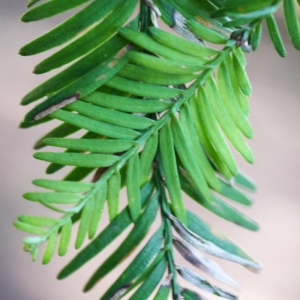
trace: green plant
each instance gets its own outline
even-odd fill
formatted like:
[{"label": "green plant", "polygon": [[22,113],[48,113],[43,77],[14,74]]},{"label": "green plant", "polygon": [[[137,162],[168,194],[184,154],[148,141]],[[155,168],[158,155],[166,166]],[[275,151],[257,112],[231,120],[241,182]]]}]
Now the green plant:
[{"label": "green plant", "polygon": [[[259,46],[262,24],[265,20],[272,42],[280,55],[285,57],[285,50],[273,15],[283,1],[217,0],[172,0],[140,1],[138,15],[129,21],[138,0],[72,0],[51,0],[34,7],[23,15],[22,20],[26,22],[47,18],[88,2],[86,6],[56,28],[26,45],[19,51],[23,55],[34,55],[68,42],[66,46],[37,65],[34,73],[44,73],[72,62],[68,67],[27,94],[22,101],[24,105],[41,100],[26,116],[20,127],[26,128],[56,119],[63,122],[36,142],[35,149],[51,146],[64,148],[65,152],[36,152],[35,158],[51,162],[46,171],[51,175],[65,166],[75,167],[62,181],[45,179],[33,180],[34,184],[52,192],[31,192],[24,195],[25,199],[38,202],[62,215],[58,218],[22,215],[14,226],[36,236],[24,238],[24,247],[36,261],[42,243],[46,244],[43,256],[43,264],[49,263],[54,253],[59,238],[58,254],[65,255],[68,249],[73,223],[79,223],[75,247],[79,249],[87,237],[92,240],[59,274],[60,279],[71,274],[104,249],[133,222],[134,226],[126,238],[89,279],[85,287],[86,292],[114,268],[145,238],[147,244],[100,299],[118,299],[137,287],[131,299],[148,299],[157,286],[156,299],[167,299],[171,293],[174,299],[203,299],[198,293],[179,285],[177,278],[178,274],[199,288],[228,299],[237,297],[213,285],[196,273],[175,263],[174,247],[189,261],[217,279],[233,286],[238,284],[221,270],[219,266],[202,255],[198,250],[238,263],[250,269],[260,269],[260,265],[226,237],[218,233],[195,214],[185,209],[181,190],[201,205],[224,219],[251,230],[258,230],[258,224],[225,202],[222,196],[245,205],[253,203],[243,189],[254,190],[255,186],[247,177],[239,172],[227,141],[249,162],[253,164],[253,156],[243,137],[252,138],[252,130],[247,118],[249,111],[248,97],[251,93],[251,86],[245,70],[246,61],[244,53]],[[300,35],[294,0],[283,0],[288,32],[296,49],[300,50]],[[96,236],[98,226],[106,200],[111,223]],[[119,212],[119,192],[126,185],[129,206]],[[159,17],[183,38],[156,28]],[[145,237],[158,214],[162,221],[154,236]],[[94,175],[91,181],[83,181],[93,171]],[[27,6],[33,5],[39,0],[32,0]],[[83,136],[68,138],[75,133]],[[173,236],[172,227],[178,234]]]}]

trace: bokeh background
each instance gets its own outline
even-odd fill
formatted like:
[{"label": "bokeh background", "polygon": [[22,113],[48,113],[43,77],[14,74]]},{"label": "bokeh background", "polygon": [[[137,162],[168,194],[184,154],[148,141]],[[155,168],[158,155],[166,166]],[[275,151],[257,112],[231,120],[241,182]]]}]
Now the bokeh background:
[{"label": "bokeh background", "polygon": [[[284,23],[279,13],[280,28],[287,48],[287,56],[284,60],[278,56],[270,42],[267,32],[264,30],[262,43],[258,50],[248,56],[248,71],[253,87],[253,95],[251,99],[251,120],[255,133],[254,139],[249,142],[255,154],[256,160],[254,165],[248,165],[238,158],[241,169],[255,179],[259,187],[253,207],[245,209],[236,205],[240,209],[258,221],[262,229],[257,233],[249,232],[218,218],[189,202],[189,207],[199,212],[203,219],[220,229],[244,248],[256,259],[263,264],[264,270],[258,275],[250,273],[242,267],[225,262],[223,265],[230,275],[242,282],[243,288],[239,300],[300,300],[300,231],[300,186],[299,182],[300,168],[300,98],[300,54],[291,45],[286,34]],[[28,108],[20,106],[19,102],[23,95],[50,75],[37,76],[31,73],[33,66],[46,55],[42,54],[32,57],[22,57],[17,54],[22,45],[54,26],[62,17],[58,17],[33,24],[23,24],[18,21],[27,1],[18,1],[0,0],[0,104],[0,196],[1,200],[0,221],[0,300],[43,300],[58,299],[63,300],[76,299],[81,300],[98,299],[108,284],[117,276],[115,272],[98,284],[94,290],[87,294],[81,292],[83,285],[105,256],[115,248],[110,248],[71,277],[62,281],[56,281],[56,274],[77,252],[72,249],[66,257],[61,258],[56,255],[50,265],[42,266],[40,262],[32,263],[28,254],[22,251],[21,241],[25,234],[15,229],[12,225],[18,214],[46,214],[47,210],[36,204],[30,203],[22,199],[22,194],[26,191],[32,190],[31,179],[44,177],[45,163],[32,159],[32,144],[51,127],[44,125],[25,130],[18,129],[18,125]],[[221,299],[214,296],[210,299]]]}]

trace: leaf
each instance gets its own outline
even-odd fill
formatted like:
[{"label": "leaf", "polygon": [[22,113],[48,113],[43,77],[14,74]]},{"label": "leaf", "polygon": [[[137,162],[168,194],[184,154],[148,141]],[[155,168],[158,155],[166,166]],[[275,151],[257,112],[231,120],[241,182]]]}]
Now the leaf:
[{"label": "leaf", "polygon": [[173,243],[180,254],[188,261],[193,265],[216,279],[235,288],[240,289],[240,285],[234,280],[226,274],[218,264],[204,256],[190,245],[183,240],[173,237]]},{"label": "leaf", "polygon": [[[56,163],[50,163],[46,169],[46,174],[53,174],[57,172],[63,168],[65,167],[65,165]],[[75,151],[71,149],[67,149],[63,152],[67,154],[70,153],[80,153],[80,151]]]},{"label": "leaf", "polygon": [[[248,138],[252,138],[253,134],[252,128],[248,120],[240,106],[235,96],[230,79],[228,68],[226,63],[224,61],[220,66],[217,75],[217,80],[219,92],[224,103],[232,119],[235,123],[244,136]],[[238,80],[243,80],[239,77],[241,77],[242,72],[237,73],[236,66],[237,64],[234,63],[234,67],[236,72],[236,76]],[[232,62],[235,62],[234,58]],[[241,71],[240,67],[239,71]]]},{"label": "leaf", "polygon": [[140,164],[139,157],[137,153],[134,153],[128,161],[126,178],[127,188],[127,195],[129,208],[132,219],[134,223],[137,221],[142,212],[141,202],[140,195],[140,188],[139,184],[140,180]]},{"label": "leaf", "polygon": [[[239,14],[238,16],[233,14],[231,14],[233,18],[233,20],[229,21],[224,23],[223,26],[231,28],[238,28],[243,26],[244,25],[251,23],[255,18],[255,14],[253,17],[253,14],[247,14],[243,15]],[[264,14],[265,14],[265,12],[261,12],[261,13],[258,17]],[[249,38],[248,41],[249,45],[252,43],[249,43]],[[234,18],[235,17],[237,18]]]},{"label": "leaf", "polygon": [[255,231],[259,229],[257,222],[256,222],[243,214],[231,206],[214,195],[212,197],[212,201],[209,203],[206,202],[198,191],[191,183],[188,178],[180,173],[180,179],[183,191],[193,199],[201,205],[213,213],[226,220],[250,230]]},{"label": "leaf", "polygon": [[[64,267],[58,275],[58,279],[62,279],[68,276],[74,272],[78,269],[88,261],[102,251],[106,247],[118,236],[132,223],[128,207],[126,207],[94,240],[79,253],[77,255],[66,267]],[[143,207],[149,199],[153,191],[154,186],[152,181],[148,181],[141,190],[141,200]]]},{"label": "leaf", "polygon": [[238,299],[237,296],[236,296],[217,287],[211,284],[198,274],[184,267],[181,267],[177,266],[176,268],[180,275],[189,282],[194,285],[208,292],[221,297],[228,299],[234,300]]},{"label": "leaf", "polygon": [[85,151],[101,153],[116,153],[125,151],[135,145],[134,141],[127,140],[97,139],[88,139],[54,138],[48,138],[44,141],[46,145],[52,146],[66,148],[79,151]]},{"label": "leaf", "polygon": [[178,85],[186,83],[191,81],[195,79],[198,75],[190,74],[170,74],[159,72],[155,70],[140,66],[131,64],[127,64],[118,74],[118,76],[129,79],[155,85]]},{"label": "leaf", "polygon": [[245,13],[260,10],[267,6],[270,6],[275,2],[271,0],[265,0],[257,2],[254,2],[250,0],[237,0],[235,1],[223,1],[222,6],[224,6],[224,10],[227,12]]},{"label": "leaf", "polygon": [[67,253],[69,244],[71,239],[72,227],[72,223],[71,219],[68,219],[66,223],[61,227],[61,234],[60,239],[59,248],[58,252],[60,256],[63,256]]},{"label": "leaf", "polygon": [[44,140],[47,138],[55,137],[56,138],[62,138],[71,135],[81,129],[77,127],[66,123],[62,123],[62,124],[52,130],[43,136],[35,143],[34,148],[36,150],[41,148],[45,146]]},{"label": "leaf", "polygon": [[121,1],[119,0],[97,0],[92,3],[88,6],[53,29],[40,37],[27,44],[20,49],[20,55],[31,55],[39,53],[60,45],[66,42],[71,39],[84,30],[99,20],[100,20],[113,8]]},{"label": "leaf", "polygon": [[[183,15],[187,18],[191,18],[192,16],[196,17],[196,16],[200,17],[207,18],[209,14],[209,12],[214,11],[216,7],[217,6],[213,5],[213,0],[211,1],[203,1],[203,3],[199,4],[198,0],[194,1],[189,0],[189,1],[183,3],[182,1],[178,0],[171,0],[171,2],[172,6],[176,9]],[[209,21],[213,22],[212,18]]]},{"label": "leaf", "polygon": [[135,81],[126,79],[118,76],[115,76],[107,82],[106,81],[106,85],[112,88],[131,94],[143,97],[155,98],[160,99],[166,99],[178,97],[182,92],[180,89],[163,87]]},{"label": "leaf", "polygon": [[245,205],[251,205],[252,203],[252,199],[248,196],[237,189],[235,187],[228,184],[225,181],[221,180],[220,181],[222,188],[220,194],[230,199]]},{"label": "leaf", "polygon": [[168,109],[173,104],[170,102],[159,100],[149,99],[145,100],[130,98],[101,93],[102,92],[94,92],[89,95],[83,98],[82,100],[97,105],[126,112],[147,113],[151,113],[164,111]]},{"label": "leaf", "polygon": [[141,186],[147,182],[152,168],[152,166],[155,162],[155,158],[157,153],[158,143],[158,133],[154,132],[148,140],[143,149],[143,150],[140,155],[140,182]]},{"label": "leaf", "polygon": [[105,202],[107,198],[107,182],[104,182],[98,189],[95,196],[90,200],[93,204],[91,205],[93,209],[91,213],[89,226],[88,231],[89,229],[88,235],[90,239],[92,239],[96,233],[98,228],[98,225],[101,219],[103,213],[104,207]]},{"label": "leaf", "polygon": [[171,127],[176,151],[182,163],[195,185],[198,190],[202,195],[206,202],[210,202],[211,194],[207,183],[204,178],[202,170],[196,162],[196,159],[192,150],[192,146],[188,142],[188,141],[185,137],[185,135],[179,122],[175,116],[172,119]]},{"label": "leaf", "polygon": [[217,246],[228,252],[241,257],[252,262],[254,260],[248,255],[244,251],[221,232],[220,231],[201,220],[197,215],[190,211],[187,211],[188,225],[187,224],[188,229],[192,231],[199,236],[206,240],[211,242]]},{"label": "leaf", "polygon": [[207,62],[203,57],[199,57],[191,56],[187,54],[183,54],[171,48],[165,46],[157,42],[148,35],[148,34],[127,28],[122,28],[118,31],[123,37],[132,42],[136,45],[152,53],[177,62],[184,64],[184,63],[193,64],[197,66],[203,66]]},{"label": "leaf", "polygon": [[220,191],[221,187],[212,165],[208,159],[205,153],[197,136],[197,132],[192,121],[192,117],[188,108],[188,105],[184,105],[180,112],[180,121],[179,121],[183,131],[185,139],[189,145],[191,151],[193,152],[195,160],[195,164],[199,165],[204,177],[208,184],[212,189],[216,191]]},{"label": "leaf", "polygon": [[80,220],[80,224],[78,229],[77,236],[75,244],[75,249],[79,249],[82,245],[84,241],[86,235],[90,226],[91,221],[94,214],[95,204],[92,197],[90,197],[84,206],[82,210]]},{"label": "leaf", "polygon": [[19,128],[25,129],[37,126],[48,122],[54,120],[48,116],[49,117],[46,117],[42,119],[38,120],[35,122],[34,123],[30,121],[21,121],[20,125],[19,123]]},{"label": "leaf", "polygon": [[42,262],[44,265],[49,263],[54,254],[55,251],[58,234],[58,232],[56,231],[52,233],[49,238],[45,249]]},{"label": "leaf", "polygon": [[285,20],[286,24],[289,35],[294,46],[297,50],[300,50],[300,30],[299,26],[298,15],[295,4],[293,0],[285,0],[283,1]]},{"label": "leaf", "polygon": [[26,22],[36,21],[39,20],[51,17],[60,13],[64,12],[80,5],[86,2],[88,2],[88,0],[71,0],[62,2],[59,0],[53,0],[44,3],[31,9],[22,15],[21,20],[21,21]]},{"label": "leaf", "polygon": [[[188,40],[197,44],[203,45],[203,41],[199,38],[191,31],[189,29],[186,25],[186,18],[192,18],[192,16],[186,13],[185,9],[181,9],[178,5],[176,8],[176,5],[174,1],[172,1],[172,5],[175,4],[175,11],[172,7],[168,8],[168,13],[167,11],[168,16],[171,20],[171,24],[168,26],[171,26],[178,34],[182,36]],[[195,15],[195,11],[191,15]],[[180,4],[180,1],[179,3],[176,4]]]},{"label": "leaf", "polygon": [[[203,11],[203,15],[204,13],[208,15],[212,12],[215,11],[216,7],[220,7],[221,5],[218,0],[217,1],[215,0],[209,1],[211,0],[204,0],[203,3],[200,3],[196,0],[190,0],[187,2],[191,4],[191,10],[195,10],[195,8],[200,11]],[[176,0],[179,2],[181,1]]]},{"label": "leaf", "polygon": [[[278,10],[278,5],[274,5],[274,6],[269,7],[256,11],[243,14],[235,13],[228,13],[228,17],[229,16],[233,18],[239,18],[240,20],[244,20],[244,22],[238,22],[234,25],[239,26],[243,24],[250,23],[252,20],[266,17],[270,14],[276,12],[277,8]],[[227,25],[228,26],[230,24],[226,23],[225,26]],[[280,1],[277,1],[277,3],[280,3]]]},{"label": "leaf", "polygon": [[42,0],[29,0],[26,6],[26,7],[30,7],[34,5],[36,3]]},{"label": "leaf", "polygon": [[182,293],[183,296],[185,300],[207,300],[207,298],[205,298],[202,296],[201,296],[195,292],[191,290],[187,289],[184,289]]},{"label": "leaf", "polygon": [[227,16],[231,18],[236,18],[249,20],[250,19],[256,19],[264,17],[276,11],[280,2],[281,1],[273,1],[269,0],[267,1],[262,1],[259,3],[242,3],[241,5],[233,4],[233,2],[230,6],[226,6],[225,8],[215,12],[210,16],[214,17],[218,17]]},{"label": "leaf", "polygon": [[123,55],[124,50],[120,50],[120,52],[118,53],[103,64],[97,66],[89,72],[83,76],[74,81],[65,88],[59,91],[37,106],[28,113],[25,117],[24,121],[31,121],[38,120],[48,115],[54,111],[65,106],[90,93],[98,88],[105,83],[112,77],[121,69],[126,65],[127,59]]},{"label": "leaf", "polygon": [[29,223],[18,222],[14,222],[13,225],[18,229],[24,231],[28,233],[39,235],[41,235],[47,233],[47,230],[43,229],[44,228],[37,227],[33,225],[27,224]]},{"label": "leaf", "polygon": [[214,95],[209,98],[211,107],[216,119],[222,130],[236,150],[250,163],[253,163],[254,160],[253,155],[251,150],[242,137],[240,131],[231,117],[227,109],[222,100],[213,77],[209,77],[206,82],[205,89],[207,95]]},{"label": "leaf", "polygon": [[174,146],[173,138],[170,126],[171,125],[167,124],[160,130],[160,138],[159,145],[161,160],[162,167],[165,178],[166,184],[171,201],[174,213],[182,222],[186,223],[185,209],[183,200],[181,190],[176,164],[176,160]]},{"label": "leaf", "polygon": [[212,144],[220,156],[222,160],[226,165],[232,174],[237,174],[237,168],[236,163],[230,150],[219,128],[211,107],[204,89],[200,89],[198,95],[198,100],[197,104],[200,118],[204,128],[203,128],[207,136],[211,141]]},{"label": "leaf", "polygon": [[118,265],[122,259],[126,257],[141,241],[145,236],[150,226],[154,220],[156,216],[156,212],[158,207],[158,198],[156,194],[151,200],[144,212],[137,221],[134,228],[120,245],[109,257],[96,271],[89,280],[84,289],[84,291],[88,291],[102,278]]},{"label": "leaf", "polygon": [[149,30],[152,37],[161,44],[180,52],[190,55],[198,57],[206,57],[213,56],[219,53],[219,51],[212,48],[194,43],[177,36],[166,31],[159,29],[155,27],[150,27]]},{"label": "leaf", "polygon": [[233,51],[233,57],[232,55],[234,69],[238,80],[238,82],[242,91],[245,95],[250,96],[252,91],[252,89],[250,81],[248,77],[245,69],[243,65],[240,61],[238,55],[237,57]]},{"label": "leaf", "polygon": [[281,36],[275,19],[273,15],[271,14],[266,18],[266,22],[269,34],[272,42],[276,50],[281,57],[285,57],[286,56],[286,52]]},{"label": "leaf", "polygon": [[137,131],[127,128],[110,124],[92,119],[81,115],[68,112],[61,110],[52,113],[52,116],[56,118],[86,129],[92,132],[97,133],[101,135],[105,135],[108,137],[119,139],[134,139],[141,134]]},{"label": "leaf", "polygon": [[245,67],[247,65],[247,61],[244,54],[243,49],[242,51],[241,47],[236,47],[238,48],[233,48],[233,51],[235,51],[235,53],[239,60],[241,64]]},{"label": "leaf", "polygon": [[121,158],[113,155],[105,154],[88,154],[66,153],[62,153],[42,152],[34,153],[34,157],[37,159],[43,160],[59,164],[91,168],[91,167],[95,168],[111,166]]},{"label": "leaf", "polygon": [[84,34],[79,37],[75,40],[63,48],[44,60],[35,67],[35,72],[39,74],[47,72],[60,67],[86,54],[100,45],[115,34],[118,28],[124,24],[127,20],[131,14],[133,10],[136,5],[137,0],[126,0],[128,1],[123,1],[115,7],[112,12],[105,17],[102,21],[94,26]]},{"label": "leaf", "polygon": [[94,183],[88,182],[81,182],[63,181],[59,180],[43,179],[35,179],[37,180],[33,180],[33,184],[37,186],[56,191],[56,192],[77,193],[83,193],[88,191],[92,189],[95,185]]},{"label": "leaf", "polygon": [[174,8],[168,2],[161,0],[155,0],[155,6],[156,4],[161,13],[161,17],[164,23],[171,27],[173,24],[174,26],[174,17],[173,19]]},{"label": "leaf", "polygon": [[[27,237],[23,239],[24,244],[33,245],[37,245],[43,242],[43,238],[42,237],[38,237],[37,236],[33,237]],[[25,249],[26,252],[29,249]]]},{"label": "leaf", "polygon": [[256,186],[252,179],[251,179],[244,174],[240,173],[235,177],[234,181],[241,186],[248,189],[252,191],[254,191],[256,190]]},{"label": "leaf", "polygon": [[[52,174],[56,172],[64,167],[64,165],[52,163],[47,167],[46,172],[46,174]],[[97,134],[92,132],[88,132],[82,136],[79,140],[82,141],[84,140],[93,138],[94,139],[99,138],[101,137]],[[71,149],[67,149],[63,152],[68,153],[80,153],[80,151]],[[43,141],[46,145],[48,145],[46,142],[47,139]],[[87,151],[82,151],[85,152]]]},{"label": "leaf", "polygon": [[[231,56],[229,54],[227,57],[227,65],[229,73],[230,79],[234,93],[235,96],[241,108],[246,116],[248,116],[250,112],[249,97],[242,92],[239,85],[238,78],[236,77],[236,73],[234,69],[234,66],[232,60],[233,60]],[[240,60],[240,62],[242,67],[244,66]],[[236,57],[239,59],[239,58],[237,55]]]},{"label": "leaf", "polygon": [[162,278],[166,267],[166,262],[165,260],[161,260],[154,269],[149,275],[143,283],[138,289],[131,297],[132,300],[137,300],[142,299],[142,297],[148,298],[154,290]]},{"label": "leaf", "polygon": [[155,121],[145,117],[138,116],[109,109],[104,108],[90,104],[81,101],[77,101],[67,106],[67,109],[69,109],[96,120],[111,124],[128,128],[137,129],[146,129],[154,125]]},{"label": "leaf", "polygon": [[66,193],[62,193],[42,192],[28,192],[23,195],[23,197],[27,200],[28,200],[36,202],[48,203],[65,204],[70,204],[79,202],[83,197],[82,195]]},{"label": "leaf", "polygon": [[48,227],[53,226],[58,222],[57,219],[48,217],[37,216],[27,215],[22,215],[17,217],[20,222],[26,223],[30,225],[41,227]]},{"label": "leaf", "polygon": [[94,168],[76,167],[69,173],[64,177],[64,180],[71,181],[79,181],[83,179],[91,173],[94,169]]},{"label": "leaf", "polygon": [[201,39],[205,40],[208,42],[215,44],[224,44],[226,43],[228,38],[218,31],[205,26],[199,22],[195,21],[197,20],[189,19],[191,20],[187,20],[187,25],[189,29]]},{"label": "leaf", "polygon": [[204,66],[196,66],[190,63],[182,63],[173,61],[168,59],[164,59],[158,58],[154,56],[142,53],[135,51],[131,51],[126,55],[130,62],[131,62],[144,67],[161,72],[169,74],[194,74],[204,69]]},{"label": "leaf", "polygon": [[262,34],[262,23],[260,23],[255,27],[255,31],[253,36],[252,47],[253,51],[255,51],[258,47],[260,43]]},{"label": "leaf", "polygon": [[109,300],[117,300],[125,294],[126,294],[127,290],[128,290],[128,286],[124,286],[120,288]]},{"label": "leaf", "polygon": [[154,300],[167,300],[170,293],[171,287],[171,283],[172,275],[170,274],[163,282],[161,285],[154,298]]},{"label": "leaf", "polygon": [[[22,106],[28,104],[46,95],[50,95],[65,87],[72,82],[83,76],[96,67],[94,65],[100,65],[108,59],[118,53],[122,48],[126,46],[126,41],[118,35],[117,35],[112,38],[85,56],[77,61],[73,64],[52,77],[41,84],[28,93],[24,96],[21,102]],[[133,25],[131,21],[127,26]],[[110,55],[108,58],[107,54],[109,50]]]},{"label": "leaf", "polygon": [[120,198],[121,182],[121,177],[120,172],[117,171],[109,178],[108,183],[107,199],[108,203],[108,209],[110,221],[111,221],[118,215]]},{"label": "leaf", "polygon": [[162,242],[162,237],[161,239],[162,232],[160,228],[151,238],[145,246],[133,260],[130,264],[125,270],[103,295],[101,299],[108,299],[117,291],[123,287],[129,285],[137,278],[138,278],[147,267],[155,255],[157,255],[160,249]]},{"label": "leaf", "polygon": [[134,289],[138,286],[148,278],[152,272],[156,267],[162,260],[165,260],[166,252],[165,250],[161,249],[159,252],[150,264],[147,269],[143,271],[143,272],[137,280],[131,285],[128,288],[124,294],[124,296]]},{"label": "leaf", "polygon": [[215,149],[210,140],[207,134],[204,130],[204,127],[200,116],[200,112],[198,108],[197,100],[194,96],[190,100],[190,105],[186,106],[184,109],[189,110],[189,114],[193,123],[194,126],[199,140],[208,157],[213,164],[216,170],[220,173],[226,178],[228,179],[232,178],[232,175],[228,168],[221,158],[219,154]]},{"label": "leaf", "polygon": [[261,266],[257,263],[241,257],[230,253],[224,250],[213,243],[202,238],[191,231],[182,223],[172,215],[168,215],[169,219],[171,219],[173,226],[178,234],[187,242],[196,248],[202,251],[211,255],[237,263],[257,270],[261,269]]}]

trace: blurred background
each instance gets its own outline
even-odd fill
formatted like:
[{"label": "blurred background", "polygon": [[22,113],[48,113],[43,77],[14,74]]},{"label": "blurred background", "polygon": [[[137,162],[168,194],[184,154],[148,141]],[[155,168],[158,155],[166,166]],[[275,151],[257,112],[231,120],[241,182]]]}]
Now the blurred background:
[{"label": "blurred background", "polygon": [[[264,270],[259,274],[254,274],[239,266],[223,262],[224,267],[231,276],[239,280],[243,286],[239,300],[298,300],[300,296],[300,270],[299,266],[300,252],[299,230],[300,226],[300,157],[300,80],[300,54],[291,45],[287,37],[284,23],[279,14],[278,19],[287,50],[287,58],[278,57],[264,29],[262,43],[257,51],[248,55],[248,71],[253,87],[253,94],[251,98],[251,122],[254,128],[255,136],[250,145],[255,154],[256,160],[254,165],[248,165],[238,158],[241,170],[250,175],[257,183],[259,188],[256,194],[254,206],[246,209],[236,206],[260,223],[261,228],[259,232],[253,233],[222,220],[189,201],[189,207],[198,212],[204,220],[221,230],[245,249],[258,261],[263,264]],[[38,84],[45,80],[50,75],[35,75],[31,73],[34,65],[45,57],[44,53],[33,57],[22,57],[18,55],[18,48],[53,27],[61,17],[30,24],[23,24],[18,21],[25,9],[26,1],[0,0],[0,97],[1,101],[0,118],[0,138],[1,142],[0,163],[0,196],[1,200],[0,221],[0,300],[43,300],[58,299],[63,300],[76,299],[81,300],[98,299],[110,282],[118,276],[114,273],[100,283],[88,295],[80,292],[86,281],[98,266],[102,259],[115,248],[110,248],[71,277],[61,281],[56,280],[57,272],[76,254],[72,249],[66,257],[61,258],[56,255],[49,265],[43,266],[40,262],[32,263],[28,254],[22,251],[22,238],[27,235],[15,229],[11,223],[21,214],[36,214],[45,215],[49,212],[37,204],[30,203],[22,199],[22,194],[33,189],[30,181],[35,178],[43,178],[46,164],[32,158],[32,144],[53,126],[48,124],[25,130],[17,128],[28,108],[19,105],[22,96]],[[210,299],[221,299],[217,297],[210,296]]]}]

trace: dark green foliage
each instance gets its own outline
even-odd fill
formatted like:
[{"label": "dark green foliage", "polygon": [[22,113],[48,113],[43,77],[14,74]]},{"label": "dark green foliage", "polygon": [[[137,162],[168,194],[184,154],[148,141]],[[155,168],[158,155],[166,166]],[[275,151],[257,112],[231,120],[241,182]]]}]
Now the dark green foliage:
[{"label": "dark green foliage", "polygon": [[[199,251],[240,264],[251,270],[259,270],[261,266],[223,234],[209,225],[196,214],[186,210],[182,191],[202,206],[223,219],[250,230],[258,230],[258,224],[226,202],[234,201],[246,206],[253,204],[249,193],[256,188],[252,181],[240,172],[228,142],[249,164],[254,162],[253,155],[245,140],[252,138],[253,132],[248,119],[251,85],[245,69],[246,63],[245,52],[258,49],[261,37],[263,21],[266,21],[271,40],[280,55],[285,57],[285,51],[274,15],[280,3],[284,3],[284,11],[288,33],[296,49],[300,50],[300,33],[295,1],[207,0],[156,0],[152,1],[122,0],[66,1],[49,0],[30,8],[22,17],[21,21],[28,22],[48,18],[79,6],[77,12],[53,29],[25,45],[20,51],[20,55],[34,55],[63,44],[62,48],[38,64],[34,69],[34,73],[44,73],[71,63],[66,68],[25,95],[21,104],[26,105],[38,100],[38,104],[29,111],[21,125],[24,129],[55,119],[63,122],[35,142],[35,150],[52,145],[63,152],[36,152],[33,157],[49,162],[46,173],[51,174],[67,166],[75,167],[61,180],[37,179],[32,183],[49,191],[24,193],[24,198],[39,203],[61,214],[59,218],[23,215],[13,224],[19,229],[34,235],[24,239],[24,248],[36,261],[41,245],[46,244],[42,262],[47,265],[57,249],[60,256],[65,255],[69,247],[74,223],[79,223],[75,246],[79,250],[86,238],[92,239],[59,274],[59,280],[69,276],[111,244],[132,223],[131,231],[94,272],[83,290],[88,291],[101,279],[118,266],[144,239],[148,241],[101,297],[105,299],[119,299],[131,292],[131,299],[147,299],[166,300],[172,293],[172,299],[204,299],[201,295],[180,285],[177,279],[178,274],[199,288],[226,299],[238,299],[234,295],[210,283],[198,273],[177,265],[174,247],[189,261],[220,281],[236,286],[235,281],[225,274],[217,264],[203,256]],[[110,223],[99,233],[98,229],[107,199]],[[123,187],[127,189],[128,206],[119,212],[120,192]],[[157,21],[159,16],[178,36],[158,28]],[[150,237],[145,236],[156,219],[160,220],[155,233]],[[92,182],[82,181],[94,171]],[[139,15],[132,15],[139,2]],[[32,7],[39,0],[32,0],[27,6]],[[80,137],[71,136],[80,130]]]}]

